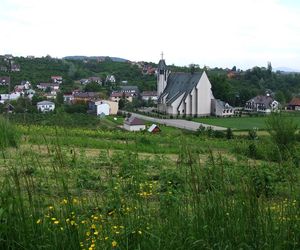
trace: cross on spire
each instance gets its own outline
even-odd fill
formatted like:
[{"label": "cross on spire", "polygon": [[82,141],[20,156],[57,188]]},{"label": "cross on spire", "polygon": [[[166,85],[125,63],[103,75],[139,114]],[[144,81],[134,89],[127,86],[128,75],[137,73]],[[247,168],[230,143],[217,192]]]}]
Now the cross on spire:
[{"label": "cross on spire", "polygon": [[164,53],[162,51],[161,54],[161,59],[163,60]]}]

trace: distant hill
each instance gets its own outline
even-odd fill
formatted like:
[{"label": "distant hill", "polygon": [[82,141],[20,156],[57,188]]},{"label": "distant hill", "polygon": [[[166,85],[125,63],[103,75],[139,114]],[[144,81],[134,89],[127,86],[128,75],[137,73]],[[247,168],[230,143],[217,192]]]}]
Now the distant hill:
[{"label": "distant hill", "polygon": [[300,73],[300,70],[290,68],[286,67],[276,67],[278,68],[274,68],[273,71],[276,71],[274,72],[278,71],[286,73]]},{"label": "distant hill", "polygon": [[128,62],[131,61],[123,58],[116,57],[102,56],[93,56],[87,57],[89,56],[65,56],[67,57],[63,57],[63,59],[70,60],[98,60],[103,61],[110,60],[114,62]]}]

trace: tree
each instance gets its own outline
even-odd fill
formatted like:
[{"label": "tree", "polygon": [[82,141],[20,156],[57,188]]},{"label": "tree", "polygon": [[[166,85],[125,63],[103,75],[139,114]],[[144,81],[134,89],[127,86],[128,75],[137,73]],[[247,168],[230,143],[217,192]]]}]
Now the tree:
[{"label": "tree", "polygon": [[58,94],[57,92],[56,100],[57,104],[63,104],[64,103],[64,99],[63,94],[64,93],[60,92]]},{"label": "tree", "polygon": [[125,99],[121,98],[118,103],[118,105],[119,109],[123,109],[125,107],[125,103],[126,103]]},{"label": "tree", "polygon": [[88,84],[87,84],[84,89],[84,91],[89,92],[98,92],[102,90],[102,88],[100,84],[93,82]]}]

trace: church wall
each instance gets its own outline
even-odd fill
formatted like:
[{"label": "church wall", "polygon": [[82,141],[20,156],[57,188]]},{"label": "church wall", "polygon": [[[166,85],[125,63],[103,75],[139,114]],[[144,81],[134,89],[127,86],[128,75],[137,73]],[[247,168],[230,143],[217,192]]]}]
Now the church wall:
[{"label": "church wall", "polygon": [[196,88],[194,88],[191,93],[191,114],[193,115],[197,114],[197,92]]},{"label": "church wall", "polygon": [[[168,114],[177,115],[181,115],[185,112],[184,107],[185,109],[184,101],[182,101],[182,105],[180,105],[181,103],[182,97],[183,99],[184,94],[183,94],[177,98],[171,105],[172,108],[169,109],[170,113]],[[180,114],[178,114],[178,109],[180,112]]]},{"label": "church wall", "polygon": [[197,115],[199,116],[210,115],[211,113],[211,99],[214,99],[211,89],[211,85],[207,76],[205,72],[204,72],[201,77],[198,84],[197,85]]},{"label": "church wall", "polygon": [[184,102],[185,104],[185,113],[186,115],[190,115],[192,112],[191,101],[192,97],[191,99],[190,93],[189,96],[188,94]]}]

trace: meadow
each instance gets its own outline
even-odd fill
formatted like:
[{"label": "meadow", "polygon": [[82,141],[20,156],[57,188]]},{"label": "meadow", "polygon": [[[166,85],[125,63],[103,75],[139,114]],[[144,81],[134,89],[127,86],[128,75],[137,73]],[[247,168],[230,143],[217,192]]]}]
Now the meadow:
[{"label": "meadow", "polygon": [[[0,249],[191,249],[300,249],[300,205],[299,162],[296,157],[274,158],[274,153],[280,154],[268,136],[252,140],[242,136],[231,139],[219,138],[205,134],[198,134],[162,126],[159,134],[125,132],[118,127],[123,121],[121,117],[95,120],[95,124],[78,122],[76,127],[72,125],[76,119],[60,116],[57,122],[53,116],[47,123],[38,120],[24,123],[16,118],[10,118],[10,123],[1,117],[0,122],[1,155],[0,160]],[[296,142],[295,150],[299,153],[299,142]]]},{"label": "meadow", "polygon": [[[205,123],[206,124],[219,126],[236,130],[249,130],[255,128],[259,129],[260,130],[266,130],[266,121],[268,117],[266,116],[254,116],[250,117],[249,116],[245,117],[238,117],[218,118],[212,117],[206,118],[194,118],[193,120],[197,122]],[[300,128],[300,113],[298,112],[296,113],[285,113],[284,115],[287,117],[292,118],[295,122]]]}]

